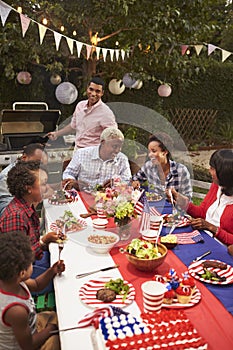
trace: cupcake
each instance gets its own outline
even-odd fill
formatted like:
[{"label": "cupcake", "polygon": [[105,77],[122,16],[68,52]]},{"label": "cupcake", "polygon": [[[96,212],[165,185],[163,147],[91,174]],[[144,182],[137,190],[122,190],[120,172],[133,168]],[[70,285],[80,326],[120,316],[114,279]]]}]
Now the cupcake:
[{"label": "cupcake", "polygon": [[183,274],[183,279],[181,281],[180,285],[185,287],[186,286],[190,287],[192,291],[192,295],[193,294],[196,288],[195,281],[196,280],[192,277],[191,277],[187,272]]},{"label": "cupcake", "polygon": [[179,286],[176,290],[175,292],[179,303],[184,304],[190,303],[189,302],[190,300],[192,295],[192,291],[191,287],[187,286]]},{"label": "cupcake", "polygon": [[174,290],[171,286],[170,283],[167,283],[166,286],[167,291],[165,292],[163,302],[165,304],[172,304],[174,299],[176,296],[176,294]]}]

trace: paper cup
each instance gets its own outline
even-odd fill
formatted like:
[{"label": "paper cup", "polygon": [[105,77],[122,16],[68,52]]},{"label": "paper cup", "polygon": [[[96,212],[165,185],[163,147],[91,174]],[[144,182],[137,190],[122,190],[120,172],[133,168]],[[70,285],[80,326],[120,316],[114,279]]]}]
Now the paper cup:
[{"label": "paper cup", "polygon": [[97,217],[101,219],[106,219],[107,217],[104,209],[103,208],[102,204],[98,204],[96,207]]},{"label": "paper cup", "polygon": [[105,229],[107,227],[108,221],[109,220],[105,219],[97,218],[98,219],[93,219],[92,223],[94,228],[97,229]]},{"label": "paper cup", "polygon": [[153,230],[149,229],[151,230],[146,230],[142,231],[142,233],[141,234],[143,239],[148,241],[152,241],[156,240],[158,232],[158,231]]},{"label": "paper cup", "polygon": [[160,282],[154,281],[146,281],[148,282],[144,282],[141,286],[143,297],[143,302],[144,312],[159,312],[161,309],[165,291],[166,293],[166,288],[164,284]]},{"label": "paper cup", "polygon": [[161,216],[153,215],[151,216],[150,217],[150,229],[159,232],[162,222],[162,220],[163,220]]}]

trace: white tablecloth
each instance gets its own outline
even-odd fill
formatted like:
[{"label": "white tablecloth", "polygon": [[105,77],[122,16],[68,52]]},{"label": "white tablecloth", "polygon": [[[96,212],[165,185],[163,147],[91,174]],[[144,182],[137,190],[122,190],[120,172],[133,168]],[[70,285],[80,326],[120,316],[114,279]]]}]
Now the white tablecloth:
[{"label": "white tablecloth", "polygon": [[[98,269],[114,265],[112,257],[108,254],[99,254],[95,253],[88,248],[82,246],[68,239],[62,252],[60,257],[64,260],[66,267],[65,272],[60,276],[56,276],[54,280],[56,303],[59,325],[59,329],[71,328],[77,326],[78,321],[85,315],[93,310],[81,301],[78,294],[80,287],[94,276],[95,277],[109,276],[115,279],[121,276],[117,268],[109,271],[101,272],[80,279],[76,279],[76,275],[83,272],[87,272]],[[60,333],[61,345],[62,350],[90,350],[94,349],[91,339],[91,332],[94,327],[89,327],[81,329],[73,330]],[[71,210],[76,217],[79,217],[79,214],[87,212],[85,207],[80,198],[77,202],[72,204],[58,206],[49,204],[47,200],[44,201],[46,226],[48,230],[51,223],[55,221],[59,216],[63,214],[65,210]],[[51,243],[49,247],[51,255],[51,265],[58,260],[58,247],[56,243]],[[132,312],[135,316],[140,314],[140,311],[135,301],[125,308],[128,312]],[[86,219],[88,225],[92,225],[92,218]],[[101,348],[98,344],[98,349]]]}]

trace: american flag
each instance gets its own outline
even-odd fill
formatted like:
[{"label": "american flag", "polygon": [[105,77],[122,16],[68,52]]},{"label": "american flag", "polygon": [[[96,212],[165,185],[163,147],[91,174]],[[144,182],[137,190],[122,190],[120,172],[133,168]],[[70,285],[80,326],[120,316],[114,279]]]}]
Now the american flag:
[{"label": "american flag", "polygon": [[198,230],[196,230],[192,232],[177,233],[176,235],[177,239],[177,243],[180,244],[192,244],[200,242],[204,242],[204,240],[202,236]]}]

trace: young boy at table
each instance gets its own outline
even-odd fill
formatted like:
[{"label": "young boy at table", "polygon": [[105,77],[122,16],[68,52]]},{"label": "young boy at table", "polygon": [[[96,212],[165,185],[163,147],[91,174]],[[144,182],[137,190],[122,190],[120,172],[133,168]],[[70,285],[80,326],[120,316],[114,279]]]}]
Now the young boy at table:
[{"label": "young boy at table", "polygon": [[1,311],[0,326],[0,350],[31,350],[35,349],[48,350],[60,350],[59,335],[51,335],[51,331],[57,330],[57,326],[56,313],[52,311],[43,312],[36,314],[35,305],[32,297],[30,291],[38,291],[43,289],[55,275],[64,271],[65,266],[62,260],[57,262],[34,280],[30,278],[32,271],[32,263],[34,260],[34,254],[32,250],[29,238],[20,232],[11,232],[0,235],[0,307]]}]

